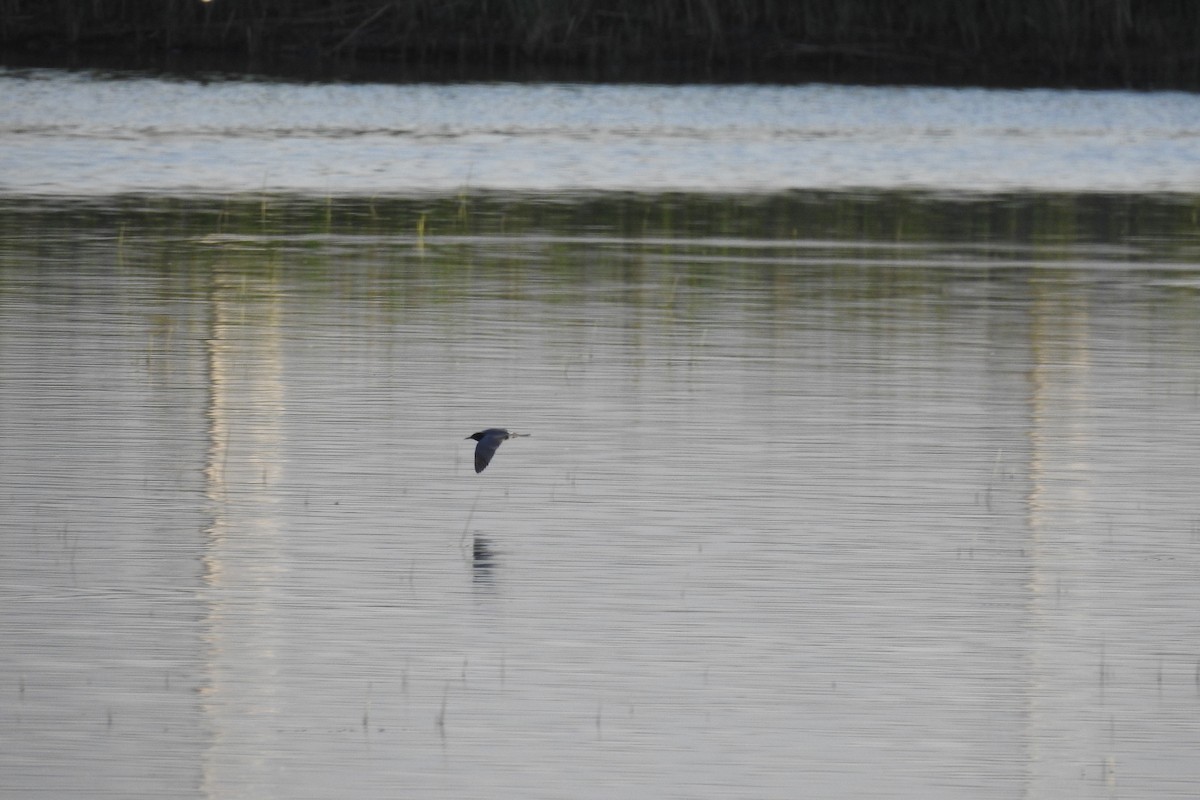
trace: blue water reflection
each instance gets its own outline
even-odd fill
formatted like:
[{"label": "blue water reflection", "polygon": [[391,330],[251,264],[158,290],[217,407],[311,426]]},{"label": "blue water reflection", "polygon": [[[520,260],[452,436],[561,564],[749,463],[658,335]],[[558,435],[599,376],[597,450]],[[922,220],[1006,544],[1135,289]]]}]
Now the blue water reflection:
[{"label": "blue water reflection", "polygon": [[237,80],[187,81],[61,72],[0,70],[0,191],[17,194],[100,195],[129,192],[176,193],[296,192],[323,195],[404,195],[469,191],[617,191],[772,192],[800,189],[918,189],[961,192],[1046,191],[1192,192],[1200,182],[1200,97],[1183,93],[1088,92],[832,86],[686,86],[517,84],[295,84]]}]

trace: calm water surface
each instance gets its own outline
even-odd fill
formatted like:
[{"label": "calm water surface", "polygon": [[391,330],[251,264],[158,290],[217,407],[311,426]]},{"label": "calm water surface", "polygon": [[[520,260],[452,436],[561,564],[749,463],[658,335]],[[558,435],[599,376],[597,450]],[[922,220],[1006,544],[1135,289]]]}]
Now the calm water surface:
[{"label": "calm water surface", "polygon": [[[152,219],[135,204],[111,213],[7,208],[0,302],[0,794],[12,797],[796,798],[1187,798],[1200,788],[1200,323],[1195,229],[1117,232],[1104,242],[1056,235],[978,240],[872,238],[638,237],[571,226],[512,228],[515,210],[484,231],[444,234],[416,208],[373,229],[343,206],[314,207],[326,226],[275,224],[291,211],[188,208]],[[494,424],[533,434],[503,445],[486,473],[473,473],[471,432]]]},{"label": "calm water surface", "polygon": [[831,86],[679,86],[528,84],[294,84],[249,80],[180,80],[83,72],[0,69],[0,192],[30,195],[106,195],[123,192],[194,193],[291,192],[324,195],[376,195],[473,191],[774,192],[799,189],[912,189],[964,191],[1195,192],[1200,185],[1200,96],[1182,93],[1082,92]]}]

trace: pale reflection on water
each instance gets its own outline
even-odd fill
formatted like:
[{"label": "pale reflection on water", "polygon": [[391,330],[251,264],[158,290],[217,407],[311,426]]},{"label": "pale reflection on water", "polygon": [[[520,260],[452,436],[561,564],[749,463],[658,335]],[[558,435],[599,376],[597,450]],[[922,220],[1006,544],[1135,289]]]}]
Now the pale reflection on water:
[{"label": "pale reflection on water", "polygon": [[[0,789],[13,796],[442,797],[1191,797],[1200,783],[1199,512],[1200,338],[1194,266],[1144,268],[1124,249],[1110,262],[1089,251],[940,262],[879,243],[865,259],[822,242],[645,245],[633,239],[524,236],[438,239],[195,237],[119,241],[85,234],[46,246],[42,263],[10,260],[0,270],[1,594]],[[486,473],[474,475],[468,434],[490,424],[533,433],[504,444]]]}]

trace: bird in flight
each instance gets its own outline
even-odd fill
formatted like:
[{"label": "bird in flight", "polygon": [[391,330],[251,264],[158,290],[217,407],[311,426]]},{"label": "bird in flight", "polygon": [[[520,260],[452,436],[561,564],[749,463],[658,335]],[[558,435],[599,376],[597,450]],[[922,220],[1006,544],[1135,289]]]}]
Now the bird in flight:
[{"label": "bird in flight", "polygon": [[477,441],[475,452],[475,472],[480,473],[487,467],[501,443],[507,439],[531,435],[514,433],[502,428],[489,428],[466,437]]}]

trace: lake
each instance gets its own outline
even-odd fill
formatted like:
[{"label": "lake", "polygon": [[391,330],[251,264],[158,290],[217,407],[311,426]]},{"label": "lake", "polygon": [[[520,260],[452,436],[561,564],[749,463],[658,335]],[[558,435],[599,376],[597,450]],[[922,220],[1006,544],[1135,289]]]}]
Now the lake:
[{"label": "lake", "polygon": [[[410,185],[383,192],[410,157],[392,154],[375,177],[362,171],[372,158],[336,132],[340,92],[439,92],[438,88],[215,83],[213,118],[232,113],[222,92],[292,93],[317,133],[240,134],[223,127],[151,134],[170,106],[126,102],[132,88],[205,95],[202,83],[41,72],[6,77],[2,90],[110,93],[124,110],[95,129],[66,103],[62,129],[37,128],[36,108],[6,106],[3,184],[0,219],[0,795],[19,797],[795,798],[1194,797],[1200,782],[1200,506],[1200,230],[1183,151],[1136,146],[1092,173],[1034,153],[1090,187],[1062,187],[976,158],[950,159],[945,185],[886,176],[933,175],[934,148],[888,167],[863,133],[858,190],[758,171],[736,180],[745,131],[715,135],[682,160],[700,176],[707,153],[723,178],[691,191],[652,143],[636,181],[592,163],[541,171],[524,155],[463,180],[459,137],[419,144]],[[605,105],[611,87],[531,87],[526,91],[581,95],[580,105],[523,114],[520,131],[542,129],[569,151],[563,119]],[[477,106],[512,115],[518,87],[450,87],[429,113],[448,114],[455,92],[482,94]],[[503,444],[485,472],[474,473],[472,432],[494,425],[530,434]],[[1191,97],[1113,94],[1118,107],[1148,103],[1169,118]],[[281,141],[279,180],[242,168]],[[1157,158],[1172,164],[1138,194],[1125,185]],[[881,92],[877,119],[894,119],[910,90]],[[325,188],[297,148],[331,153]],[[219,145],[191,165],[171,165],[209,137]],[[637,124],[615,137],[618,150],[638,144]],[[951,107],[988,93],[944,91]],[[779,164],[799,145],[782,134]],[[971,189],[991,173],[997,192]],[[1110,124],[1150,127],[1143,115]]]}]

